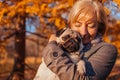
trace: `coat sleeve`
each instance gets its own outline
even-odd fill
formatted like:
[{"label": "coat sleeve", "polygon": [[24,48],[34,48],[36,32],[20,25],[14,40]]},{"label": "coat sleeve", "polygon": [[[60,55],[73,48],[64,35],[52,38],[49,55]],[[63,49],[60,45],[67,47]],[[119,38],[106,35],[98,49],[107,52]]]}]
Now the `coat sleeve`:
[{"label": "coat sleeve", "polygon": [[56,41],[52,41],[49,43],[48,44],[44,49],[42,53],[44,60],[47,66],[48,66],[59,57],[65,52],[61,49],[61,48],[57,46],[57,42]]},{"label": "coat sleeve", "polygon": [[50,70],[54,73],[57,74],[60,79],[61,80],[73,80],[74,74],[76,70],[74,67],[76,65],[73,63],[72,62],[67,55],[67,53],[62,50],[59,46],[58,47],[56,42],[50,42],[45,48],[43,51],[43,56],[45,64],[49,70]]},{"label": "coat sleeve", "polygon": [[35,76],[33,80],[60,80],[58,76],[49,69],[46,65],[44,61],[44,58],[42,58],[42,62],[39,67]]},{"label": "coat sleeve", "polygon": [[93,70],[94,70],[95,74],[96,75],[92,77],[92,80],[105,80],[106,78],[106,76],[107,78],[110,73],[113,67],[116,60],[117,54],[118,53],[116,47],[110,44],[107,44],[102,47],[97,51],[96,52],[96,53],[89,58],[88,61],[91,65]]}]

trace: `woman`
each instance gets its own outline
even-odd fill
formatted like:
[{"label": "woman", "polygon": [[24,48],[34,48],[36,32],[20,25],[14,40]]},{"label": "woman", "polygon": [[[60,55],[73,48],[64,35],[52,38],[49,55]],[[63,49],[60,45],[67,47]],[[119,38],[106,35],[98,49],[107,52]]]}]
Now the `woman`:
[{"label": "woman", "polygon": [[[99,2],[92,0],[78,0],[73,6],[69,15],[68,22],[70,30],[71,30],[74,32],[78,32],[80,35],[81,36],[84,47],[81,51],[82,51],[83,55],[82,56],[78,54],[81,58],[76,62],[74,64],[74,60],[72,63],[71,56],[72,55],[63,55],[64,53],[69,54],[70,52],[65,51],[63,48],[59,47],[57,42],[58,42],[56,35],[52,35],[47,46],[46,47],[43,52],[43,55],[42,62],[34,79],[35,80],[106,80],[112,69],[116,60],[117,55],[117,51],[116,47],[103,41],[102,38],[105,32],[107,24],[107,18],[102,6]],[[66,30],[67,29],[63,30],[66,31]],[[74,39],[73,42],[74,44]],[[52,57],[51,55],[52,52]]]}]

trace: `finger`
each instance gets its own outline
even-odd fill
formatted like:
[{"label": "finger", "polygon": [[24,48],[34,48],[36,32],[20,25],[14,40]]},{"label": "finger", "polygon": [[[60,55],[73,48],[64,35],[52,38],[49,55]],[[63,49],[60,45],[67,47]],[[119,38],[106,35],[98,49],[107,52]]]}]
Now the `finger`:
[{"label": "finger", "polygon": [[56,35],[52,34],[49,39],[49,42],[54,41],[58,40],[57,39]]},{"label": "finger", "polygon": [[77,64],[77,70],[78,70],[80,74],[85,74],[86,73],[85,62],[82,60],[80,60]]},{"label": "finger", "polygon": [[86,73],[86,69],[84,64],[83,68],[84,74]]},{"label": "finger", "polygon": [[77,67],[77,71],[78,71],[80,75],[84,75],[84,71],[82,66],[78,66],[80,67]]}]

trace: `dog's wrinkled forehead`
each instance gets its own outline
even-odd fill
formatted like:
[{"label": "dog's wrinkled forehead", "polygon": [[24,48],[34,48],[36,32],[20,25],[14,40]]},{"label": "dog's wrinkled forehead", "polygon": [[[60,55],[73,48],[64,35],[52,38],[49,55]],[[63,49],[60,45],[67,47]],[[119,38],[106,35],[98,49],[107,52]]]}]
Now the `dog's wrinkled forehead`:
[{"label": "dog's wrinkled forehead", "polygon": [[70,29],[66,29],[61,36],[62,37],[68,35],[73,34],[72,30]]}]

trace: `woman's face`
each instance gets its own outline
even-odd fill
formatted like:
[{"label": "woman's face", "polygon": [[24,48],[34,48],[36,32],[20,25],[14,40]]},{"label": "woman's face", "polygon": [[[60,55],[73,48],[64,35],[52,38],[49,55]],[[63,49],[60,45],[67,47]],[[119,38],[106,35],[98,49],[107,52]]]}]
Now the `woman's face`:
[{"label": "woman's face", "polygon": [[95,16],[93,18],[89,17],[91,16],[89,15],[82,17],[80,17],[84,15],[85,14],[81,14],[77,17],[79,18],[71,25],[71,29],[80,33],[82,37],[84,45],[85,44],[87,44],[88,43],[95,38],[97,31],[98,28],[97,19]]}]

